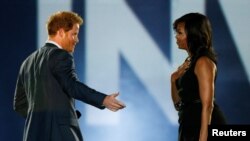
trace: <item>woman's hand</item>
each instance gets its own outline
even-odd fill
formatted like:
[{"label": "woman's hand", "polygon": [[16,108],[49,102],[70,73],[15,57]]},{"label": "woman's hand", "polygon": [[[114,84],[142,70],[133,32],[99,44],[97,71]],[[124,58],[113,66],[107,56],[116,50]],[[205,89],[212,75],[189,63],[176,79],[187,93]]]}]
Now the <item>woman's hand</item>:
[{"label": "woman's hand", "polygon": [[186,60],[182,65],[178,67],[178,69],[174,72],[172,73],[171,78],[171,82],[174,83],[175,83],[176,80],[180,77],[186,72],[190,65],[190,62],[192,61]]}]

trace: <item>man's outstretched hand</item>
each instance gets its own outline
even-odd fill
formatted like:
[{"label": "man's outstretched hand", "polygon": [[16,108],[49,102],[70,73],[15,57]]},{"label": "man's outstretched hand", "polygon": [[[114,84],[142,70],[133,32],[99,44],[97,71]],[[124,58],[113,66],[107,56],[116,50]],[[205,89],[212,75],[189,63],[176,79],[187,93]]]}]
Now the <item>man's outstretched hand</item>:
[{"label": "man's outstretched hand", "polygon": [[103,105],[110,110],[115,112],[126,107],[125,104],[124,104],[120,101],[115,98],[120,94],[118,93],[113,93],[113,94],[106,96],[103,102]]}]

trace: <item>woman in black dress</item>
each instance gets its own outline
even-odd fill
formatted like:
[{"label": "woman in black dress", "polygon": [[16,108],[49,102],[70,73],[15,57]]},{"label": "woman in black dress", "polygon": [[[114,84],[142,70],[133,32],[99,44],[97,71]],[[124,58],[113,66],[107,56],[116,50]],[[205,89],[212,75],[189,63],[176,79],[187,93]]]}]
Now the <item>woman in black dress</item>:
[{"label": "woman in black dress", "polygon": [[176,32],[176,38],[179,49],[183,49],[187,51],[188,57],[184,62],[171,76],[171,94],[173,102],[177,111],[179,115],[179,141],[207,141],[208,135],[208,125],[219,124],[226,124],[225,118],[219,108],[215,101],[215,95],[214,93],[216,76],[217,72],[216,57],[212,44],[212,31],[211,26],[209,20],[206,16],[199,13],[189,13],[179,18],[174,22],[173,27]]}]

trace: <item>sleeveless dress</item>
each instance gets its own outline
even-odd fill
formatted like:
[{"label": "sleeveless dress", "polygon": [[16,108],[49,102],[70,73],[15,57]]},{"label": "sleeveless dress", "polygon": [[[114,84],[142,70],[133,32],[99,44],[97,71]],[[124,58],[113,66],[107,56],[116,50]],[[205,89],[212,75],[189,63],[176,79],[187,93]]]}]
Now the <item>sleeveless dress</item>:
[{"label": "sleeveless dress", "polygon": [[[213,60],[216,65],[216,61],[212,59],[211,55],[209,55],[208,51],[203,51],[200,55],[195,57],[191,59],[191,63],[189,68],[182,77],[178,78],[176,82],[176,86],[178,90],[178,95],[180,96],[182,103],[182,105],[180,109],[178,114],[179,116],[179,135],[178,140],[181,141],[198,141],[199,139],[201,120],[201,113],[202,107],[200,98],[199,93],[199,86],[197,78],[194,72],[195,65],[197,60],[202,56],[206,56],[212,60]],[[214,106],[212,114],[211,125],[217,124],[226,124],[226,121],[224,116],[222,112],[219,108],[219,107],[214,100]]]}]

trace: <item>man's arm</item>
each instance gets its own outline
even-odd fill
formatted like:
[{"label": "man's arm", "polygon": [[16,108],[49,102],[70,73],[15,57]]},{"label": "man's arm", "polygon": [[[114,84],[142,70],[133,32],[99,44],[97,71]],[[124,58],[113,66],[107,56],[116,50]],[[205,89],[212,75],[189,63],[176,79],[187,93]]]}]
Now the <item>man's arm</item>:
[{"label": "man's arm", "polygon": [[61,50],[57,50],[50,59],[53,60],[49,62],[53,63],[50,65],[52,70],[53,74],[65,93],[74,98],[82,101],[86,103],[101,109],[103,109],[106,107],[111,110],[113,111],[117,111],[119,109],[123,108],[124,106],[123,104],[114,98],[119,94],[107,95],[105,94],[97,91],[89,87],[78,80],[77,75],[75,71],[74,65],[73,56],[68,53],[65,51]]},{"label": "man's arm", "polygon": [[14,97],[13,107],[15,111],[21,115],[21,116],[26,117],[27,115],[28,104],[26,94],[24,89],[23,82],[22,82],[20,74],[19,75],[17,80],[16,87]]}]

